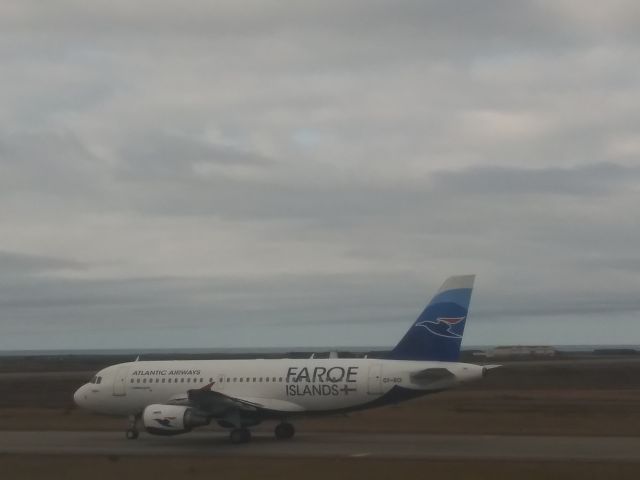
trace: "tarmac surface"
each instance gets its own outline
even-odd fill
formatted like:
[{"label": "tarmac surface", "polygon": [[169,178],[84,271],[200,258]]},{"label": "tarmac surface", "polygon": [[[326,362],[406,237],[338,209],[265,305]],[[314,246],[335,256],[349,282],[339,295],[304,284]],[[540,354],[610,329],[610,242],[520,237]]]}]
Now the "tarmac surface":
[{"label": "tarmac surface", "polygon": [[5,431],[0,434],[0,454],[85,454],[151,456],[156,455],[270,457],[317,457],[372,458],[440,459],[497,460],[601,461],[640,462],[640,437],[598,437],[458,435],[397,434],[301,433],[291,440],[278,441],[266,433],[255,433],[251,444],[231,445],[225,432],[195,432],[174,437],[159,437],[143,434],[136,440],[125,440],[123,432]]}]

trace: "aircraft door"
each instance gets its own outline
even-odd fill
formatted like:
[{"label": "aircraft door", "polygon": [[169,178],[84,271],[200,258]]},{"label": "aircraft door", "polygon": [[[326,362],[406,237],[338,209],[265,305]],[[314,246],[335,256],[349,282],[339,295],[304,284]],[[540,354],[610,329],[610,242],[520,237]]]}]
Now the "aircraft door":
[{"label": "aircraft door", "polygon": [[374,395],[375,394],[382,394],[382,364],[374,364],[369,366],[368,387],[368,394]]},{"label": "aircraft door", "polygon": [[122,396],[126,395],[126,381],[129,368],[129,365],[121,365],[116,371],[114,376],[113,385],[113,396]]}]

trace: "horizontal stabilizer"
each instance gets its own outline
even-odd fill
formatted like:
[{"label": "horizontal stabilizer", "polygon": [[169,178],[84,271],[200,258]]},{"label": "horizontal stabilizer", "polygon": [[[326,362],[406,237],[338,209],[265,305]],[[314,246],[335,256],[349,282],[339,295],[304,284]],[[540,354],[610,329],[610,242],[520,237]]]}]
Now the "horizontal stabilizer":
[{"label": "horizontal stabilizer", "polygon": [[410,379],[412,383],[422,383],[433,382],[441,380],[455,378],[455,375],[445,368],[429,368],[410,374]]},{"label": "horizontal stabilizer", "polygon": [[483,368],[488,371],[489,370],[491,370],[502,367],[504,365],[484,365]]},{"label": "horizontal stabilizer", "polygon": [[483,376],[487,376],[489,373],[489,372],[498,368],[502,367],[502,365],[484,365],[482,371]]}]

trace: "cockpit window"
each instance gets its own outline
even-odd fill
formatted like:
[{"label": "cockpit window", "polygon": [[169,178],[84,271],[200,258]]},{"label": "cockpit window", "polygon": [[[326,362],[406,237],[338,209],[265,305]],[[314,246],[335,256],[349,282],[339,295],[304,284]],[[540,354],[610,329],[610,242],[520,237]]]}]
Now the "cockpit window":
[{"label": "cockpit window", "polygon": [[96,383],[99,384],[101,383],[102,378],[103,377],[99,376],[98,375]]},{"label": "cockpit window", "polygon": [[90,383],[95,384],[97,380],[97,378],[95,375],[90,381]]}]

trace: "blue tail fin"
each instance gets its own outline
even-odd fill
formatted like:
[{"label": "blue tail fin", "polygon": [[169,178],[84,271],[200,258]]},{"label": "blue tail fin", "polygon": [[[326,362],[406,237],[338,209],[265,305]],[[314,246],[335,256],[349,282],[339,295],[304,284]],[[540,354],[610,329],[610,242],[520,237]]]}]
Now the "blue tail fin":
[{"label": "blue tail fin", "polygon": [[462,275],[448,278],[419,317],[392,351],[389,358],[400,360],[458,361],[460,348],[467,316],[475,275]]}]

